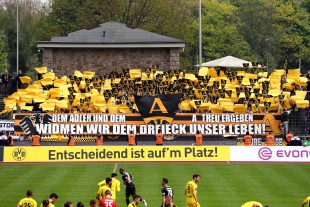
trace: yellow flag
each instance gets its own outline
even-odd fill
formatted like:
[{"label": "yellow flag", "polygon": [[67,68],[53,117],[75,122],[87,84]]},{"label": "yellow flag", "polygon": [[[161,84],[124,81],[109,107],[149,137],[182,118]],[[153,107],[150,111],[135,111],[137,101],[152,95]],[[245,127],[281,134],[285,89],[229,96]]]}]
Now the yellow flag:
[{"label": "yellow flag", "polygon": [[75,69],[74,74],[76,77],[83,77],[83,75],[80,71],[76,70]]},{"label": "yellow flag", "polygon": [[95,72],[88,71],[84,71],[84,77],[90,79],[91,79],[95,76]]},{"label": "yellow flag", "polygon": [[222,105],[223,111],[232,112],[234,112],[234,104],[233,103],[229,103],[229,104],[226,102],[228,104]]},{"label": "yellow flag", "polygon": [[222,107],[216,104],[211,104],[210,107],[212,113],[223,113],[223,111]]},{"label": "yellow flag", "polygon": [[33,98],[33,102],[36,103],[41,103],[45,102],[46,99],[42,97],[38,96],[34,96]]},{"label": "yellow flag", "polygon": [[43,111],[54,111],[55,109],[55,104],[53,103],[45,103],[47,102],[40,104],[40,109],[41,107]]},{"label": "yellow flag", "polygon": [[5,105],[12,104],[14,104],[15,106],[16,102],[16,99],[14,98],[4,98],[3,101]]},{"label": "yellow flag", "polygon": [[20,76],[20,81],[24,84],[25,83],[30,84],[31,82],[31,77],[27,76],[22,76],[21,78]]},{"label": "yellow flag", "polygon": [[68,107],[68,100],[60,100],[56,102],[56,106],[63,109],[67,109]]},{"label": "yellow flag", "polygon": [[22,101],[24,101],[29,104],[32,104],[33,98],[32,97],[34,96],[30,95],[23,95],[21,98]]},{"label": "yellow flag", "polygon": [[308,79],[305,77],[297,77],[299,78],[295,78],[296,85],[297,84],[300,86],[304,86],[302,87],[307,86]]},{"label": "yellow flag", "polygon": [[33,106],[24,106],[26,105],[22,106],[21,107],[20,106],[21,110],[32,111],[33,110]]},{"label": "yellow flag", "polygon": [[129,70],[130,78],[136,79],[134,78],[141,78],[141,70],[139,69],[131,69]]},{"label": "yellow flag", "polygon": [[17,92],[14,92],[13,94],[8,97],[8,98],[12,98],[16,100],[19,100],[21,95]]},{"label": "yellow flag", "polygon": [[185,100],[181,102],[180,103],[179,105],[181,110],[184,111],[190,111],[191,109],[191,105],[189,100]]},{"label": "yellow flag", "polygon": [[51,72],[49,72],[47,73],[43,75],[42,74],[43,79],[49,78],[53,80],[54,80],[56,76],[55,73]]},{"label": "yellow flag", "polygon": [[49,78],[45,78],[41,80],[41,84],[44,86],[51,85],[53,84],[53,79]]},{"label": "yellow flag", "polygon": [[56,79],[58,80],[54,80],[54,87],[58,87],[62,86],[66,84],[66,80],[62,79]]},{"label": "yellow flag", "polygon": [[240,114],[242,114],[246,112],[246,109],[244,104],[235,104],[234,107],[234,112]]},{"label": "yellow flag", "polygon": [[119,111],[122,113],[131,113],[131,111],[126,104],[120,104],[119,107]]},{"label": "yellow flag", "polygon": [[117,105],[113,105],[108,107],[108,111],[109,113],[114,114],[119,113],[119,106]]},{"label": "yellow flag", "polygon": [[309,100],[297,100],[296,103],[297,108],[303,108],[304,109],[309,107]]},{"label": "yellow flag", "polygon": [[47,73],[47,67],[37,67],[39,68],[35,68],[35,69],[39,74],[43,74]]}]

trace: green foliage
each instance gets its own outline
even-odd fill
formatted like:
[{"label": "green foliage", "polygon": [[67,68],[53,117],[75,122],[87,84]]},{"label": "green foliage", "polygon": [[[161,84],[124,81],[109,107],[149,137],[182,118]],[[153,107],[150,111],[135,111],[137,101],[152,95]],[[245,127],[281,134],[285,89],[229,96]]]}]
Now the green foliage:
[{"label": "green foliage", "polygon": [[[226,2],[222,2],[214,0],[203,0],[202,27],[202,34],[203,58],[203,62],[229,55],[250,60],[253,60],[251,53],[249,44],[245,40],[238,32],[237,27],[239,20],[235,13],[237,8]],[[191,31],[191,35],[188,42],[188,47],[186,51],[188,57],[195,63],[197,58],[198,44],[198,32],[199,28],[198,21],[196,18],[192,25]]]},{"label": "green foliage", "polygon": [[7,62],[7,57],[8,55],[6,51],[5,50],[6,46],[4,38],[5,40],[5,38],[2,31],[0,31],[0,73],[2,73],[7,67],[8,66],[6,62]]},{"label": "green foliage", "polygon": [[[268,63],[272,68],[282,66],[286,59],[289,64],[289,68],[294,67],[298,67],[298,60],[302,55],[304,50],[309,46],[306,40],[309,36],[309,18],[308,20],[309,13],[302,9],[298,3],[294,1],[256,0],[249,1],[245,0],[237,0],[233,3],[238,7],[237,14],[241,20],[238,29],[249,44],[251,45],[251,49],[256,58]],[[303,56],[305,59],[309,59],[309,55]]]},{"label": "green foliage", "polygon": [[37,79],[37,75],[35,71],[36,70],[28,70],[25,75],[31,77],[32,80],[36,80]]},{"label": "green foliage", "polygon": [[[34,0],[30,0],[28,1],[19,1],[19,65],[19,69],[26,71],[31,68],[32,68],[38,64],[34,58],[38,54],[33,53],[32,46],[37,40],[34,35],[34,32],[36,28],[35,22],[38,20],[38,14],[37,10],[39,6],[38,2]],[[8,60],[9,66],[11,70],[16,70],[17,62],[16,52],[17,44],[17,34],[16,30],[17,26],[16,24],[17,10],[17,6],[15,1],[4,0],[0,7],[0,22],[4,23],[0,25],[0,29],[3,30],[6,37],[6,49],[8,52]]]}]

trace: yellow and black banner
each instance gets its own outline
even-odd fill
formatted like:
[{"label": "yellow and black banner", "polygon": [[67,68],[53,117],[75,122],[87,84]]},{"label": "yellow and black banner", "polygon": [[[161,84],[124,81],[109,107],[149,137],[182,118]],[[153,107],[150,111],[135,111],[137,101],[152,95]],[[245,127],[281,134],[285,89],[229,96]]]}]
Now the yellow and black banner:
[{"label": "yellow and black banner", "polygon": [[140,146],[106,146],[99,147],[97,146],[79,146],[69,147],[67,146],[63,147],[53,146],[55,147],[47,146],[33,147],[5,147],[3,161],[7,162],[82,162],[101,161],[116,162],[123,161],[127,162],[142,161],[213,161],[230,161],[230,146]]}]

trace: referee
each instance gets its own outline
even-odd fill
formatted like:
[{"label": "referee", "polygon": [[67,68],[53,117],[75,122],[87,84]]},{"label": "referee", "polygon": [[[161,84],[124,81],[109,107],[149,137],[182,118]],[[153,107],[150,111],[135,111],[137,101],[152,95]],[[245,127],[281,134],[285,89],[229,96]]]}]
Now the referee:
[{"label": "referee", "polygon": [[[133,182],[133,177],[127,172],[126,172],[124,168],[120,168],[119,171],[122,176],[122,180],[124,181],[124,185],[126,186],[125,192],[126,196],[126,201],[127,207],[130,203],[129,199],[130,195],[134,198],[136,195],[136,190],[135,186]],[[146,201],[141,199],[142,203],[144,203],[145,206],[147,206],[147,205]]]}]

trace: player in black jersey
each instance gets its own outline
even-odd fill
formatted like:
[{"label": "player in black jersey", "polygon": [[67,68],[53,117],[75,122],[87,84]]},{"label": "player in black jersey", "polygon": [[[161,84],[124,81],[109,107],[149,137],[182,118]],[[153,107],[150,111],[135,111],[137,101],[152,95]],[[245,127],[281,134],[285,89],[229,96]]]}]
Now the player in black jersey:
[{"label": "player in black jersey", "polygon": [[[133,182],[133,177],[127,172],[122,168],[119,169],[120,174],[122,174],[122,179],[126,188],[125,192],[126,196],[126,202],[127,206],[128,206],[130,202],[129,200],[130,194],[133,198],[136,194],[136,190],[135,186]],[[147,205],[146,201],[141,199],[142,203],[144,203],[145,206],[147,206]]]},{"label": "player in black jersey", "polygon": [[171,197],[169,198],[173,199],[173,191],[171,187],[169,186],[168,185],[168,180],[167,178],[163,178],[162,180],[162,184],[163,188],[161,189],[162,193],[162,207],[165,207],[167,197]]}]

